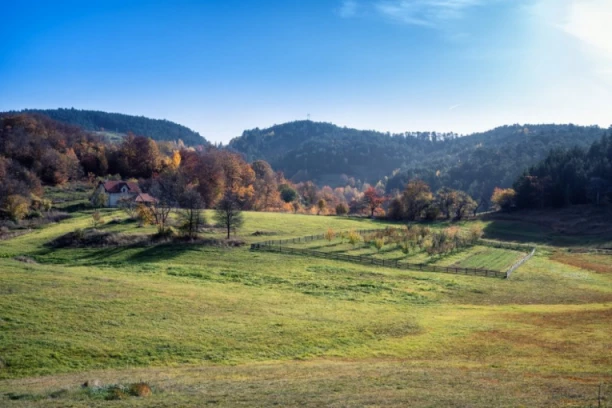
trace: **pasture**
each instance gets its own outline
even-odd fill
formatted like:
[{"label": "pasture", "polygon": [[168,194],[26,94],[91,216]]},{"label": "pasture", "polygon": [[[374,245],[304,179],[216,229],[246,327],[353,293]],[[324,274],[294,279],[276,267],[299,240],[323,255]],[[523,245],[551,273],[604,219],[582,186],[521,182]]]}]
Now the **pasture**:
[{"label": "pasture", "polygon": [[[335,230],[384,228],[387,224],[371,220],[270,213],[246,213],[245,227],[238,234],[247,244],[238,248],[169,243],[142,247],[71,248],[51,249],[46,244],[57,236],[91,225],[91,212],[74,212],[72,218],[0,243],[0,407],[170,406],[460,406],[483,407],[549,406],[580,407],[597,406],[599,385],[603,382],[603,395],[611,399],[612,363],[610,330],[612,315],[612,276],[606,255],[569,254],[561,248],[543,248],[507,280],[402,270],[323,259],[250,251],[249,244],[264,240],[297,237]],[[451,265],[504,267],[516,260],[512,251],[476,245],[432,262]],[[105,385],[147,382],[154,389],[151,397],[106,401],[106,395],[82,388],[80,384],[95,378]],[[151,234],[154,227],[137,227],[116,210],[105,210],[102,230],[134,234]],[[375,257],[399,257],[401,252],[346,247],[344,243],[326,242],[324,250],[361,251]],[[202,236],[221,239],[223,232],[210,228]]]}]

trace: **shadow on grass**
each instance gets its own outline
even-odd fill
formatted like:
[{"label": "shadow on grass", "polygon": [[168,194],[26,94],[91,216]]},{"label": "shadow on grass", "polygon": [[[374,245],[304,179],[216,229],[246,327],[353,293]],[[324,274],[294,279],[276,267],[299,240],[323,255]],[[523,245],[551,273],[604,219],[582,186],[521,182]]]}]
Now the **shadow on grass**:
[{"label": "shadow on grass", "polygon": [[602,247],[609,246],[612,241],[612,236],[607,234],[595,235],[571,235],[558,232],[548,227],[527,222],[502,220],[492,220],[484,229],[484,238],[526,244],[536,244],[560,247]]},{"label": "shadow on grass", "polygon": [[203,246],[193,243],[159,243],[161,244],[143,245],[113,246],[98,248],[64,248],[60,249],[46,248],[32,255],[44,263],[67,264],[74,264],[90,266],[119,265],[127,265],[143,263],[152,263],[168,261],[189,252],[196,252]]},{"label": "shadow on grass", "polygon": [[132,253],[128,258],[127,256],[126,261],[131,263],[150,262],[148,263],[163,261],[176,258],[188,252],[198,252],[202,246],[195,243],[165,243],[156,245],[148,247],[142,248],[142,250]]}]

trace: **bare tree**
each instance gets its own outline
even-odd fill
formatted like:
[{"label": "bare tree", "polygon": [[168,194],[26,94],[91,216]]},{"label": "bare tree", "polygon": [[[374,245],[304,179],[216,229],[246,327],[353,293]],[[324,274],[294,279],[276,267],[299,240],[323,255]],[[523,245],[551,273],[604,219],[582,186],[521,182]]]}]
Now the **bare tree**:
[{"label": "bare tree", "polygon": [[203,201],[199,193],[191,188],[181,195],[180,202],[182,208],[179,213],[180,224],[179,228],[183,233],[186,236],[190,238],[196,238],[199,230],[206,222],[203,212],[203,208],[204,206]]},{"label": "bare tree", "polygon": [[123,211],[130,219],[135,219],[137,216],[137,203],[133,197],[124,197],[118,200],[117,207]]},{"label": "bare tree", "polygon": [[243,225],[244,221],[238,198],[231,191],[227,191],[223,197],[217,205],[214,217],[218,226],[226,228],[227,232],[227,239],[229,239],[231,231],[235,231]]},{"label": "bare tree", "polygon": [[150,191],[152,195],[156,198],[156,202],[151,205],[150,208],[152,215],[160,233],[165,231],[170,215],[177,206],[179,197],[184,190],[184,184],[177,173],[167,172],[162,174],[153,180]]}]

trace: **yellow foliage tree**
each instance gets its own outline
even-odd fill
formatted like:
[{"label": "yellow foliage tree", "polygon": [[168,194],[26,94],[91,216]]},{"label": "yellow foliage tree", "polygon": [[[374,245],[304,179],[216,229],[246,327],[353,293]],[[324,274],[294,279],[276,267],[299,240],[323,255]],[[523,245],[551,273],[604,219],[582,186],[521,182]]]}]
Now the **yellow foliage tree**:
[{"label": "yellow foliage tree", "polygon": [[11,218],[16,221],[22,220],[28,213],[30,204],[28,199],[20,195],[11,195],[6,198],[4,206],[5,208]]},{"label": "yellow foliage tree", "polygon": [[179,151],[174,149],[171,160],[171,164],[173,169],[178,169],[180,165],[181,161],[181,156]]},{"label": "yellow foliage tree", "polygon": [[505,189],[498,188],[496,187],[491,197],[491,201],[496,209],[506,211],[511,209],[514,204],[514,202],[516,195],[516,191],[511,188]]},{"label": "yellow foliage tree", "polygon": [[154,223],[155,219],[153,214],[150,208],[143,204],[139,204],[136,209],[137,216],[139,220],[141,225],[149,225]]}]

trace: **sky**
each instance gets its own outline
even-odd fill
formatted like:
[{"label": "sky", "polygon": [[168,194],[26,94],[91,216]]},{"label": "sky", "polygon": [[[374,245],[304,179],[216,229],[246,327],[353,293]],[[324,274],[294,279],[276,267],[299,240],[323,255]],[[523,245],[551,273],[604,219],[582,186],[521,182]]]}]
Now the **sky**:
[{"label": "sky", "polygon": [[225,143],[249,129],[309,118],[349,127],[394,132],[417,131],[452,131],[463,134],[515,123],[569,123],[609,127],[612,119],[612,0],[356,0],[164,1],[112,0],[62,1],[0,0],[2,15],[0,53],[0,111],[30,108],[75,108],[117,112],[171,120],[194,129],[211,141]]}]

